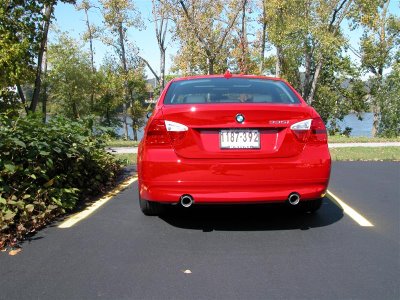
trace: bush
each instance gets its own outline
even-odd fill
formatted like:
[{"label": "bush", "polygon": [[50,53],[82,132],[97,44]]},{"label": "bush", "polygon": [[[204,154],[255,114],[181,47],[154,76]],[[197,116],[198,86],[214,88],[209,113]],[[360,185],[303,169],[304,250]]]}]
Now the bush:
[{"label": "bush", "polygon": [[120,169],[120,165],[114,160],[113,156],[104,150],[105,142],[99,137],[93,136],[91,130],[81,122],[75,122],[56,117],[51,119],[47,124],[43,124],[40,118],[36,116],[30,116],[23,118],[0,114],[0,249],[7,243],[12,245],[18,240],[23,239],[26,235],[35,231],[56,217],[75,207],[79,199],[104,191],[115,179]]}]

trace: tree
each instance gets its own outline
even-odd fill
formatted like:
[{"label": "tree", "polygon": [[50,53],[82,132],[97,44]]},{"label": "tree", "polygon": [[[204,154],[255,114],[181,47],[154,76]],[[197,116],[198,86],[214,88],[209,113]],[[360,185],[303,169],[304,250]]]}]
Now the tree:
[{"label": "tree", "polygon": [[[195,54],[201,50],[200,53],[205,60],[206,69],[208,74],[214,74],[216,65],[226,56],[223,52],[226,51],[233,28],[243,7],[244,0],[233,0],[227,1],[217,0],[212,2],[205,0],[186,0],[188,1],[180,0],[176,3],[180,6],[181,10],[176,10],[174,17],[176,25],[176,35],[181,42],[181,47],[187,47],[180,54],[186,53],[190,55]],[[226,60],[221,64],[227,66]],[[198,66],[203,69],[201,62]],[[194,43],[198,44],[198,47],[192,44]],[[187,50],[191,48],[195,51]]]},{"label": "tree", "polygon": [[74,40],[65,34],[61,34],[57,43],[49,45],[48,57],[49,67],[48,75],[49,97],[59,108],[55,111],[70,118],[77,119],[81,118],[83,115],[87,115],[91,113],[90,108],[90,96],[92,89],[92,72],[89,54],[83,51],[81,46]]},{"label": "tree", "polygon": [[166,36],[168,28],[168,23],[170,16],[170,10],[165,1],[156,0],[152,0],[152,10],[153,18],[158,46],[160,51],[160,73],[159,80],[160,90],[163,90],[165,85],[165,66],[166,44]]},{"label": "tree", "polygon": [[266,31],[268,22],[267,17],[267,5],[266,0],[262,0],[261,3],[261,15],[259,19],[262,26],[259,45],[260,47],[260,52],[259,73],[263,74],[265,66],[264,61],[265,63],[265,59],[266,39]]},{"label": "tree", "polygon": [[320,75],[317,92],[314,99],[313,105],[319,113],[323,120],[329,124],[329,130],[331,134],[341,133],[341,128],[337,125],[337,120],[343,120],[345,116],[352,112],[356,112],[361,119],[361,112],[366,111],[368,107],[366,102],[368,92],[365,86],[365,82],[361,80],[358,66],[354,65],[348,57],[342,57],[342,53],[338,53],[337,57],[330,60],[325,63]]},{"label": "tree", "polygon": [[361,66],[363,70],[373,75],[369,81],[369,85],[371,100],[371,104],[374,117],[373,121],[372,136],[375,136],[379,130],[379,122],[381,115],[381,104],[388,102],[380,100],[380,96],[386,97],[387,94],[381,89],[385,86],[385,81],[384,72],[392,67],[396,54],[398,54],[400,41],[400,18],[389,13],[388,9],[390,4],[390,0],[371,0],[369,5],[359,5],[359,13],[356,17],[358,22],[363,26],[364,32],[361,41],[359,55],[361,59]]},{"label": "tree", "polygon": [[95,112],[100,118],[101,125],[108,127],[113,127],[121,124],[118,116],[118,109],[124,101],[123,97],[124,93],[123,79],[120,77],[119,66],[112,57],[106,57],[106,58],[100,67],[98,74],[100,83],[98,93],[99,97],[95,106]]},{"label": "tree", "polygon": [[[16,0],[7,0],[1,2],[0,17],[0,50],[0,79],[2,91],[7,89],[8,91],[15,86],[26,111],[30,111],[34,112],[39,102],[44,61],[44,53],[46,49],[48,31],[53,15],[53,10],[58,0],[37,1],[33,0],[20,1]],[[30,105],[28,106],[22,86],[22,84],[33,84],[33,92]],[[74,0],[62,0],[62,2],[70,3],[74,3]]]},{"label": "tree", "polygon": [[385,79],[382,87],[376,97],[377,101],[377,105],[379,106],[380,114],[378,133],[379,135],[389,137],[395,137],[400,136],[400,63],[398,60],[393,67],[392,71]]},{"label": "tree", "polygon": [[[97,8],[88,0],[83,0],[75,7],[79,10],[83,10],[85,14],[85,21],[87,29],[83,36],[84,40],[89,42],[90,56],[92,71],[92,72],[95,78],[96,72],[96,68],[94,62],[94,52],[93,41],[95,37],[97,37],[98,30],[95,26],[90,23],[89,14],[89,10],[93,8]],[[91,99],[90,103],[92,108],[94,107],[95,89],[95,84],[93,84],[93,86],[90,98]]]},{"label": "tree", "polygon": [[40,93],[42,80],[42,74],[43,70],[42,66],[44,65],[44,54],[46,50],[47,41],[48,33],[54,8],[55,2],[56,1],[52,1],[52,2],[45,4],[42,24],[40,28],[41,37],[40,38],[40,43],[38,51],[37,60],[36,72],[34,84],[34,88],[31,103],[29,109],[31,112],[35,112],[37,106],[39,102]]},{"label": "tree", "polygon": [[[2,105],[4,109],[10,107],[15,104],[16,100],[15,92],[19,93],[20,99],[25,107],[26,102],[21,85],[30,81],[33,76],[35,64],[34,59],[38,49],[38,44],[40,37],[38,34],[41,17],[41,11],[44,5],[36,1],[28,1],[9,0],[0,2],[0,88],[1,92],[0,94]],[[18,91],[13,90],[15,85]]]},{"label": "tree", "polygon": [[144,118],[146,110],[144,101],[148,96],[145,77],[144,76],[144,71],[143,66],[129,72],[129,87],[131,95],[133,102],[131,106],[128,110],[129,114],[132,119],[132,123],[133,137],[134,141],[138,141],[138,130],[147,123]]},{"label": "tree", "polygon": [[132,0],[100,0],[102,7],[102,12],[105,24],[111,35],[103,37],[103,41],[114,47],[120,59],[120,64],[123,71],[124,85],[124,98],[125,100],[123,104],[123,120],[125,139],[128,139],[127,107],[131,99],[130,99],[128,83],[128,69],[126,48],[127,40],[127,30],[131,27],[138,27],[142,26],[140,17]]},{"label": "tree", "polygon": [[[341,51],[346,42],[340,30],[342,22],[348,17],[354,4],[354,0],[310,0],[306,1],[300,0],[272,0],[268,1],[264,0],[266,9],[265,18],[267,22],[266,30],[270,41],[274,46],[276,50],[276,75],[288,78],[296,87],[301,93],[304,99],[310,104],[314,101],[314,97],[317,89],[318,81],[324,64],[328,62]],[[301,73],[305,73],[303,79]]]},{"label": "tree", "polygon": [[230,65],[230,69],[235,72],[235,71],[239,72],[243,74],[253,74],[258,73],[257,65],[256,60],[257,55],[252,55],[252,51],[251,44],[248,37],[250,33],[249,28],[249,24],[251,20],[250,15],[253,9],[252,1],[248,0],[244,0],[241,4],[242,5],[241,9],[236,26],[234,26],[233,35],[233,40],[232,44],[237,46],[233,46],[231,52],[232,60]]}]

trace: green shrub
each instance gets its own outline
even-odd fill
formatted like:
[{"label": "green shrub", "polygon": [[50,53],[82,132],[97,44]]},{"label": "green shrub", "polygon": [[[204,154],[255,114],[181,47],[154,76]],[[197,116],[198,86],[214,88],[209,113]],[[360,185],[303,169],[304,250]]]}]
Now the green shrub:
[{"label": "green shrub", "polygon": [[104,151],[105,143],[100,137],[93,136],[92,132],[83,122],[75,122],[56,117],[51,119],[47,124],[43,124],[40,118],[36,116],[21,117],[11,117],[5,114],[0,114],[0,249],[7,243],[12,244],[41,227],[57,216],[75,207],[78,200],[103,191],[114,181],[120,169],[120,165],[114,160],[113,156]]}]

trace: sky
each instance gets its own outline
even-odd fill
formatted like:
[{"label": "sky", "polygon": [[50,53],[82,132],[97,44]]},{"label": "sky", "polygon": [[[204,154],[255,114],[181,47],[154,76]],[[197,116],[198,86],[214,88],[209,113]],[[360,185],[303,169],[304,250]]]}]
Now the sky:
[{"label": "sky", "polygon": [[[155,33],[154,24],[152,21],[152,0],[136,0],[134,2],[140,14],[145,26],[144,30],[128,29],[128,40],[135,44],[139,49],[139,54],[148,61],[155,71],[159,71],[159,51]],[[75,39],[80,39],[86,28],[84,11],[77,11],[73,5],[70,4],[58,3],[55,9],[55,23],[58,29],[62,31],[67,32]],[[95,57],[95,64],[99,66],[107,52],[112,53],[112,50],[99,41],[94,41]],[[172,61],[172,56],[176,54],[178,48],[176,44],[170,40],[170,34],[167,36],[166,67],[167,74],[170,69]],[[346,28],[345,34],[354,48],[358,49],[358,42],[361,35],[361,30],[350,31]],[[102,26],[102,19],[100,11],[94,8],[90,10],[89,17],[91,22],[98,26]],[[399,0],[392,0],[389,9],[392,14],[400,15]],[[154,77],[149,70],[145,69],[149,79]],[[354,60],[358,59],[352,53],[348,53]],[[54,33],[50,33],[50,42],[54,37]]]},{"label": "sky", "polygon": [[[135,4],[145,25],[145,29],[140,31],[136,29],[128,29],[128,40],[134,43],[139,49],[139,54],[149,62],[154,70],[159,71],[160,64],[159,61],[159,50],[155,33],[154,23],[152,21],[152,15],[151,11],[152,7],[151,0],[135,0]],[[82,33],[86,31],[85,16],[83,11],[77,11],[73,5],[70,4],[58,3],[55,9],[55,24],[59,30],[67,32],[75,39],[81,39]],[[99,41],[94,41],[95,59],[95,64],[99,66],[107,52],[112,53],[112,49],[106,46]],[[98,26],[102,26],[102,18],[100,10],[94,8],[89,11],[90,22]],[[171,56],[176,53],[177,47],[168,41],[166,55],[166,70],[169,71],[171,64]],[[150,71],[146,70],[148,77],[154,78]],[[55,37],[50,35],[50,40]],[[166,40],[169,41],[169,35]]]}]

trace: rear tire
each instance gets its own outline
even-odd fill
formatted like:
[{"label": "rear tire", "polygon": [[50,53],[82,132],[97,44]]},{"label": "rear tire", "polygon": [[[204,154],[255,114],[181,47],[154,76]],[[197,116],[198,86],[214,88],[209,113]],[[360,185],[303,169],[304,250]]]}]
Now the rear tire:
[{"label": "rear tire", "polygon": [[300,202],[299,207],[302,212],[311,214],[316,212],[321,207],[322,203],[322,198],[319,198],[319,199]]},{"label": "rear tire", "polygon": [[139,202],[140,208],[144,215],[149,216],[157,216],[161,214],[163,209],[162,205],[159,203],[154,202],[141,199],[140,194],[139,197]]}]

